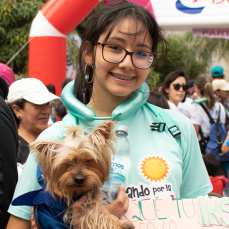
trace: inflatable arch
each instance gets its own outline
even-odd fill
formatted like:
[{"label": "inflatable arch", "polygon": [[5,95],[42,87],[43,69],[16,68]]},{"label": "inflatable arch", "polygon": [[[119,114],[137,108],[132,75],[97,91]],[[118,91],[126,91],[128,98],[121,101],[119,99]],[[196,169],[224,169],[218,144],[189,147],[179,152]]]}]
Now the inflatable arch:
[{"label": "inflatable arch", "polygon": [[29,52],[29,77],[39,79],[46,85],[52,83],[56,88],[56,94],[60,96],[61,90],[61,84],[66,76],[66,37],[94,8],[101,0],[91,0],[87,1],[83,0],[49,0],[41,9],[33,20],[30,33]]}]

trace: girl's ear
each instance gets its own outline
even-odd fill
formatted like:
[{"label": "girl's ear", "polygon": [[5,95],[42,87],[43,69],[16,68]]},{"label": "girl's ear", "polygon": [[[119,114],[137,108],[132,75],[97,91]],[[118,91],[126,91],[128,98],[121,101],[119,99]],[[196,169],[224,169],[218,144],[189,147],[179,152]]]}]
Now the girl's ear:
[{"label": "girl's ear", "polygon": [[165,91],[168,95],[170,90],[169,89],[169,88],[165,88]]},{"label": "girl's ear", "polygon": [[85,61],[88,65],[92,65],[93,63],[93,53],[92,46],[89,41],[85,41],[83,45],[83,57]]}]

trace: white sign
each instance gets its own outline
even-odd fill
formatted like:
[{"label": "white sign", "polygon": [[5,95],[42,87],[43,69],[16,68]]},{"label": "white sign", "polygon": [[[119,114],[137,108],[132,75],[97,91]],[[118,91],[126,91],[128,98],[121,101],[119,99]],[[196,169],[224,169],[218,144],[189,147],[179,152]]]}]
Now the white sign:
[{"label": "white sign", "polygon": [[133,201],[129,202],[129,208],[127,212],[121,219],[124,221],[130,221],[134,224],[136,229],[205,229],[223,229],[229,228],[229,198],[217,198],[199,197],[196,199],[187,199],[175,200],[169,199],[159,200]]},{"label": "white sign", "polygon": [[169,31],[186,31],[195,29],[208,28],[228,28],[229,20],[229,0],[151,0],[152,6],[158,23],[164,30]]}]

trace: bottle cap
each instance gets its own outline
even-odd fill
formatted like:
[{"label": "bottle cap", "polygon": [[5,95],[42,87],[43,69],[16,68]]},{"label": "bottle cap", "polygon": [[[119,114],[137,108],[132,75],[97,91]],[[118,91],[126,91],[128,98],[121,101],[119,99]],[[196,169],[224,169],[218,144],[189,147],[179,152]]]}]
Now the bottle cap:
[{"label": "bottle cap", "polygon": [[116,131],[126,131],[124,132],[128,133],[128,127],[123,125],[119,125],[118,127],[117,125]]}]

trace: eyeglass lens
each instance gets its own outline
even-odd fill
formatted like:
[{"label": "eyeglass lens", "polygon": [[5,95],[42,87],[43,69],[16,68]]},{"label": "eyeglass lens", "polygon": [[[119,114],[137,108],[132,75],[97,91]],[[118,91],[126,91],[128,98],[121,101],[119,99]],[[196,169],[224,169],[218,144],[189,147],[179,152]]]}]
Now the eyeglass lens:
[{"label": "eyeglass lens", "polygon": [[175,90],[178,90],[176,91],[180,90],[181,86],[183,90],[183,91],[187,91],[188,87],[188,85],[187,85],[173,84]]},{"label": "eyeglass lens", "polygon": [[[109,44],[105,44],[103,50],[103,55],[105,60],[112,63],[119,63],[125,57],[126,53],[125,49],[122,48],[116,45]],[[134,66],[138,68],[146,69],[150,67],[154,59],[154,56],[150,53],[142,51],[138,52],[134,52],[132,55],[132,61]]]}]

